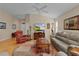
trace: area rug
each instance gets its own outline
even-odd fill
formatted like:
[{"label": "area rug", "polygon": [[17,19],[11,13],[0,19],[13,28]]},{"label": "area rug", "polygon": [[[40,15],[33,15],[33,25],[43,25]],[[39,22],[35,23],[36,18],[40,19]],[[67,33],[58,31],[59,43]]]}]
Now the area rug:
[{"label": "area rug", "polygon": [[34,40],[32,40],[27,42],[23,44],[22,44],[14,50],[13,55],[14,56],[51,56],[55,55],[55,52],[52,48],[52,46],[50,46],[50,53],[49,54],[45,53],[38,53],[37,55],[35,47],[36,43],[36,41]]}]

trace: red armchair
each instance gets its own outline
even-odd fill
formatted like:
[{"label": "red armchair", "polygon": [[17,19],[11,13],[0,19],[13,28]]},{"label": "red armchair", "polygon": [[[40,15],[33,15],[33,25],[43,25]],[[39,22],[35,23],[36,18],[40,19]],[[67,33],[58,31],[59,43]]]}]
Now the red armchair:
[{"label": "red armchair", "polygon": [[16,39],[16,41],[19,45],[19,43],[23,43],[30,39],[31,38],[27,36],[29,35],[23,35],[23,32],[21,31],[16,31],[15,33]]}]

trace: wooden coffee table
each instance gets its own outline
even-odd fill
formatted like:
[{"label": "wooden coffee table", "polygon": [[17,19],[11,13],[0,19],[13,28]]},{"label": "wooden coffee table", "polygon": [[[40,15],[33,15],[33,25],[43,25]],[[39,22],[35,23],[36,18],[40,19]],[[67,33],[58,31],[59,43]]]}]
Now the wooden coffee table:
[{"label": "wooden coffee table", "polygon": [[49,53],[50,49],[49,51],[50,44],[39,44],[37,47],[37,52],[40,53]]},{"label": "wooden coffee table", "polygon": [[79,56],[79,48],[73,47],[75,48],[70,48],[68,52],[69,52],[70,55],[75,56]]}]

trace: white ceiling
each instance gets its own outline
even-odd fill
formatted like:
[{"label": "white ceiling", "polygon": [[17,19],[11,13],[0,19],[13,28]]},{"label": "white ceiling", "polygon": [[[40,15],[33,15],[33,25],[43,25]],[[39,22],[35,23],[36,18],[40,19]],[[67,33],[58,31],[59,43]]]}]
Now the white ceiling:
[{"label": "white ceiling", "polygon": [[33,6],[33,5],[36,6],[38,5],[39,8],[43,6],[43,5],[47,5],[47,8],[44,9],[49,13],[45,13],[41,12],[41,14],[52,16],[54,18],[55,18],[59,16],[69,10],[73,8],[78,5],[79,5],[78,3],[45,3],[41,4],[37,5],[39,4],[29,3],[7,3],[1,4],[0,2],[0,9],[2,9],[10,13],[11,14],[16,17],[21,17],[25,15],[26,14],[31,14],[32,13],[33,14],[38,13]]}]

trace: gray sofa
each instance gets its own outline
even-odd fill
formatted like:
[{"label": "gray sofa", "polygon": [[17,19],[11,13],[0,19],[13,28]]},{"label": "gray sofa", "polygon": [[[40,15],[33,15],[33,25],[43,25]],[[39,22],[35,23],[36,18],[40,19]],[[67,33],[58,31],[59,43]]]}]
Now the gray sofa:
[{"label": "gray sofa", "polygon": [[60,32],[56,33],[57,34],[53,37],[51,37],[51,41],[52,43],[56,48],[57,49],[66,53],[68,53],[68,47],[79,47],[79,36],[77,36],[73,34],[65,32]]}]

